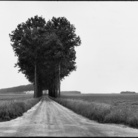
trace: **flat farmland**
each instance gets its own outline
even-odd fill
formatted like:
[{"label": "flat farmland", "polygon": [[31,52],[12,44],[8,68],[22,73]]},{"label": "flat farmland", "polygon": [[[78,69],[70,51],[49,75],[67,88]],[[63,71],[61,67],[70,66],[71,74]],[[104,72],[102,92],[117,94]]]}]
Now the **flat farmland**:
[{"label": "flat farmland", "polygon": [[75,94],[65,95],[62,94],[60,98],[54,99],[56,101],[66,107],[72,110],[77,113],[82,115],[92,120],[95,120],[101,123],[109,123],[122,124],[127,125],[131,127],[138,128],[138,94]]},{"label": "flat farmland", "polygon": [[138,94],[78,94],[74,95],[76,94],[72,95],[74,94],[67,95],[63,94],[65,95],[61,95],[61,98],[68,99],[68,98],[80,100],[90,102],[95,102],[108,104],[114,106],[121,105],[125,104],[135,106],[133,105],[138,105]]},{"label": "flat farmland", "polygon": [[19,100],[20,99],[21,100],[31,98],[33,98],[33,94],[16,94],[10,93],[12,94],[9,93],[7,94],[0,94],[0,101],[3,100]]}]

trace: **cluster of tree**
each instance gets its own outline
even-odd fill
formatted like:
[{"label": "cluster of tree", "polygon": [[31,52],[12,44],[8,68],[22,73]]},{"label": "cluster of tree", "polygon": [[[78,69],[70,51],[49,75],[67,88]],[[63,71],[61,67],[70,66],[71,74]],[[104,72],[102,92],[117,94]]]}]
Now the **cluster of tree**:
[{"label": "cluster of tree", "polygon": [[75,46],[79,46],[81,43],[80,37],[75,34],[75,32],[76,28],[64,17],[60,17],[56,18],[54,17],[50,20],[46,22],[44,18],[36,16],[30,18],[24,23],[19,24],[15,30],[10,34],[10,38],[12,42],[12,46],[16,56],[18,57],[18,60],[15,66],[19,67],[19,71],[21,71],[27,78],[30,82],[34,84],[34,97],[38,97],[42,96],[42,90],[47,89],[49,90],[49,95],[55,97],[60,96],[60,82],[64,77],[69,75],[73,70],[76,70],[76,63],[75,61],[76,57]]},{"label": "cluster of tree", "polygon": [[0,93],[7,93],[5,92],[9,93],[8,92],[20,93],[21,92],[34,90],[34,88],[32,84],[27,84],[29,85],[24,85],[13,87],[0,89]]}]

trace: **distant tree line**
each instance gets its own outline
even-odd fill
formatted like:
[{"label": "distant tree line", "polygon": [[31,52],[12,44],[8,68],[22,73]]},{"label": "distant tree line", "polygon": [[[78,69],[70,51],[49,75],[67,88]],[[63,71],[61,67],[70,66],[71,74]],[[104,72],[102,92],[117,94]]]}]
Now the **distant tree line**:
[{"label": "distant tree line", "polygon": [[76,29],[73,24],[72,24],[64,17],[60,17],[56,18],[54,17],[50,20],[46,22],[44,18],[36,16],[31,18],[30,18],[24,23],[19,24],[15,30],[11,32],[10,37],[12,44],[11,44],[15,53],[15,54],[18,58],[18,60],[16,64],[15,63],[15,67],[19,67],[19,71],[23,73],[30,82],[33,83],[34,87],[34,97],[38,97],[42,96],[42,92],[45,88],[49,90],[49,95],[55,97],[61,96],[60,95],[60,81],[70,74],[72,71],[76,70],[76,61],[75,63],[76,55],[75,46],[79,46],[81,43],[80,37],[75,34]]},{"label": "distant tree line", "polygon": [[132,91],[122,91],[119,93],[124,94],[136,94],[136,92]]},{"label": "distant tree line", "polygon": [[13,87],[0,89],[0,93],[12,92],[16,93],[20,93],[21,92],[34,90],[34,88],[32,84],[27,84],[29,85],[24,85]]},{"label": "distant tree line", "polygon": [[61,91],[62,94],[70,94],[68,95],[74,94],[72,95],[77,94],[75,95],[80,94],[82,93],[79,91]]}]

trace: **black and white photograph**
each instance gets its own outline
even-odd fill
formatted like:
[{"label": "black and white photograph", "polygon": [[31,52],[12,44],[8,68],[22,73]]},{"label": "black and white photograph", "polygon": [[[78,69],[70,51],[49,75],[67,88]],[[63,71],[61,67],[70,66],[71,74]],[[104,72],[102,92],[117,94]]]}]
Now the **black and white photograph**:
[{"label": "black and white photograph", "polygon": [[0,137],[138,137],[138,1],[0,1]]}]

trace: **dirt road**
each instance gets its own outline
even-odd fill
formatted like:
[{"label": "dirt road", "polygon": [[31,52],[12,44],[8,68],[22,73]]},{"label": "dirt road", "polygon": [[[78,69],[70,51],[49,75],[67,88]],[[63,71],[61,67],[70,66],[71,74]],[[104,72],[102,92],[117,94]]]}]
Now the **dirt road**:
[{"label": "dirt road", "polygon": [[85,118],[80,115],[75,114],[75,113],[68,109],[62,106],[48,98],[48,97],[44,96],[42,100],[32,108],[25,113],[24,113],[22,117],[19,117],[10,121],[4,122],[0,122],[0,136],[11,136],[9,137],[29,136],[71,136],[69,137],[75,136],[79,137],[80,136],[90,137],[95,136],[93,137],[102,136],[125,136],[123,137],[130,136],[138,136],[138,129],[133,129],[122,125],[118,125],[100,124]]}]

